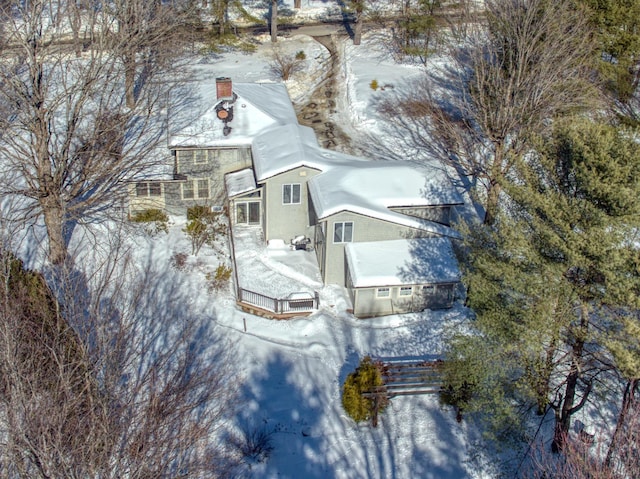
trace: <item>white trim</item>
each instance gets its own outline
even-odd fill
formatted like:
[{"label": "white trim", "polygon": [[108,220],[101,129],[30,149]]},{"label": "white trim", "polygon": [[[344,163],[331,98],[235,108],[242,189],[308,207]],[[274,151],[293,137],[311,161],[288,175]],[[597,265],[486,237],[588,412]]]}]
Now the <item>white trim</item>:
[{"label": "white trim", "polygon": [[[184,181],[181,185],[181,194],[182,200],[201,200],[210,198],[210,184],[208,178],[194,178],[189,180]],[[192,196],[188,197],[185,197],[185,186],[191,185]],[[201,184],[201,182],[206,182],[206,184]]]},{"label": "white trim", "polygon": [[[301,204],[302,192],[301,183],[288,183],[282,185],[282,204],[284,205]],[[285,188],[290,188],[289,196],[291,201],[285,203]],[[296,185],[298,190],[298,197],[296,202],[295,200],[295,192],[294,192]]]},{"label": "white trim", "polygon": [[388,287],[379,287],[381,288],[376,288],[376,299],[383,299],[390,298],[391,296],[391,289]]},{"label": "white trim", "polygon": [[[349,243],[353,242],[354,232],[354,221],[340,221],[338,222],[334,222],[333,235],[332,240],[334,244],[340,244]],[[348,240],[345,239],[345,227],[347,224],[351,224],[351,234]],[[340,241],[336,241],[336,229],[338,225],[342,225],[341,236]]]}]

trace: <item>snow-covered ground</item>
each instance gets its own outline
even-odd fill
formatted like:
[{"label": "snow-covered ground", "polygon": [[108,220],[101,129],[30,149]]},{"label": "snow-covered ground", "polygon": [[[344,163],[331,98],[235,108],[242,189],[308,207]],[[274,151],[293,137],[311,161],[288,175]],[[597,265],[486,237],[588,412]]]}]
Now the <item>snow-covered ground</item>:
[{"label": "snow-covered ground", "polygon": [[[467,320],[470,313],[460,304],[449,310],[357,320],[347,312],[349,301],[344,288],[322,285],[313,252],[291,251],[284,245],[263,246],[255,228],[236,230],[236,255],[239,262],[238,275],[242,286],[277,295],[281,292],[320,290],[322,308],[311,316],[285,321],[275,321],[253,316],[238,310],[230,290],[203,294],[207,287],[206,272],[211,273],[223,258],[205,245],[198,258],[190,258],[189,267],[180,273],[193,302],[190,307],[214,319],[220,333],[237,345],[238,351],[235,367],[242,382],[239,412],[231,421],[235,427],[262,429],[270,434],[273,450],[266,461],[251,463],[246,476],[260,478],[461,478],[484,477],[483,456],[477,448],[478,432],[465,422],[457,423],[452,408],[440,404],[437,396],[396,397],[382,416],[378,428],[356,424],[346,416],[341,406],[341,384],[365,354],[380,357],[436,357],[442,353],[443,339],[459,324]],[[408,77],[422,74],[416,67],[396,64],[384,50],[384,41],[377,35],[369,35],[360,47],[353,47],[345,36],[337,40],[343,55],[344,90],[339,98],[335,120],[347,126],[357,140],[359,131],[370,133],[383,120],[370,108],[373,97],[386,92],[369,88],[374,78],[383,86],[400,88]],[[254,54],[232,53],[211,55],[196,66],[198,77],[203,80],[226,75],[238,82],[277,81],[269,67],[271,46],[265,39]],[[317,78],[326,55],[321,46],[306,36],[292,35],[279,41],[281,48],[306,52],[308,67],[287,83],[294,100],[303,99]],[[154,261],[169,261],[175,252],[189,252],[189,246],[180,229],[185,225],[175,224],[168,235],[160,234],[139,250],[138,255],[153,254]]]},{"label": "snow-covered ground", "polygon": [[[84,249],[83,228],[76,228],[70,250],[79,262],[98,263],[109,247],[120,241],[115,236],[125,233],[124,246],[139,269],[150,268],[171,287],[180,291],[182,314],[210,318],[222,344],[234,344],[237,349],[233,365],[242,389],[236,416],[229,418],[230,427],[263,430],[270,434],[273,449],[266,461],[247,464],[246,476],[256,478],[412,478],[454,479],[489,477],[477,430],[465,422],[457,423],[452,408],[440,404],[437,396],[396,397],[381,417],[378,428],[357,424],[347,417],[341,406],[341,385],[365,355],[377,357],[437,357],[443,353],[443,339],[469,318],[469,311],[458,303],[452,309],[358,320],[347,312],[351,304],[344,288],[321,284],[314,253],[262,245],[253,228],[236,232],[236,252],[240,265],[238,273],[242,285],[270,293],[298,291],[320,291],[321,309],[308,317],[278,322],[250,315],[237,308],[231,285],[218,291],[210,289],[211,278],[219,264],[229,264],[229,253],[204,246],[197,257],[189,256],[192,248],[184,234],[185,219],[173,218],[168,232],[150,236],[137,229],[112,235],[100,233],[90,239],[92,245],[99,236],[105,248]],[[383,119],[372,107],[376,99],[423,73],[417,66],[396,64],[385,48],[385,39],[378,34],[369,34],[357,48],[344,36],[336,38],[342,57],[343,90],[339,92],[332,120],[341,125],[357,141],[373,134],[392,145],[396,139],[384,136]],[[270,68],[271,45],[265,35],[254,54],[235,52],[207,55],[194,68],[196,81],[205,83],[218,76],[230,76],[234,82],[279,82]],[[308,36],[291,34],[278,40],[279,48],[306,52],[306,68],[286,83],[293,101],[304,101],[326,67],[327,50]],[[22,256],[33,266],[42,255],[35,241],[18,246]],[[320,11],[330,3],[323,0],[303,0],[303,9],[313,7]],[[184,268],[171,267],[177,253],[189,255]],[[369,87],[374,78],[384,90]],[[34,227],[33,233],[41,238],[42,228]]]}]

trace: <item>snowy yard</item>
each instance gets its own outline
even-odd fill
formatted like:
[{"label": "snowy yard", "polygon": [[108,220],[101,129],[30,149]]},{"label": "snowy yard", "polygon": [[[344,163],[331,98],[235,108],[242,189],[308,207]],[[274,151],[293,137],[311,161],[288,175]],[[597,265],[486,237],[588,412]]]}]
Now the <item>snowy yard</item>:
[{"label": "snowy yard", "polygon": [[[242,384],[239,414],[231,421],[238,430],[263,430],[270,434],[273,450],[266,461],[251,463],[249,476],[257,478],[462,478],[483,477],[483,455],[475,446],[478,433],[465,422],[456,423],[454,409],[440,404],[438,396],[395,397],[382,417],[378,429],[356,424],[347,417],[341,405],[341,385],[366,354],[376,357],[438,357],[442,352],[443,339],[457,325],[468,320],[469,312],[458,302],[452,309],[358,320],[346,312],[351,306],[345,288],[322,284],[314,252],[291,250],[287,244],[264,245],[259,227],[235,228],[234,233],[239,282],[242,287],[281,298],[293,292],[320,292],[321,309],[308,317],[284,321],[273,321],[241,312],[228,293],[200,296],[193,306],[214,319],[224,337],[237,345],[238,351],[235,367]],[[354,48],[344,36],[336,39],[343,56],[344,91],[340,95],[334,119],[357,139],[363,137],[362,132],[382,132],[376,127],[380,120],[371,108],[372,97],[386,92],[372,90],[368,85],[374,77],[383,85],[403,86],[407,78],[421,74],[419,68],[395,64],[386,54],[380,37],[365,37],[362,47]],[[228,76],[237,82],[276,81],[268,68],[270,45],[265,41],[252,56],[232,52],[197,65],[201,78]],[[304,49],[311,62],[305,72],[287,83],[293,98],[302,101],[306,86],[317,78],[317,67],[312,61],[323,61],[322,47],[307,36],[292,36],[279,42],[283,48],[293,51]],[[214,269],[217,259],[204,248],[201,255]],[[173,248],[177,243],[169,241],[166,247]]]}]

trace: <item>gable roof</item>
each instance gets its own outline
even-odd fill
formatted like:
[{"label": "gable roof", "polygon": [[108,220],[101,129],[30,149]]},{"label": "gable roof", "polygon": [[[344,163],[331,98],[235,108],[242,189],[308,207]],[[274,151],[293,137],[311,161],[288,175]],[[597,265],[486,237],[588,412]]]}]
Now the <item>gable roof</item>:
[{"label": "gable roof", "polygon": [[443,172],[437,168],[419,168],[403,162],[375,161],[368,161],[355,169],[352,164],[349,168],[340,167],[331,169],[310,179],[308,185],[316,216],[320,219],[326,218],[341,211],[350,211],[398,224],[445,236],[460,237],[458,233],[446,226],[427,220],[392,211],[392,207],[417,207],[463,204],[461,197]]},{"label": "gable roof", "polygon": [[257,181],[261,182],[267,179],[298,167],[305,166],[313,168],[323,172],[339,166],[360,167],[369,160],[322,148],[318,145],[314,130],[308,127],[300,125],[287,124],[269,129],[256,137],[252,144],[253,163]]},{"label": "gable roof", "polygon": [[284,84],[280,83],[239,83],[233,84],[233,91],[237,98],[231,104],[233,108],[233,118],[228,124],[232,131],[227,135],[223,135],[224,122],[217,117],[216,106],[221,102],[217,100],[215,83],[206,83],[201,87],[200,96],[200,103],[206,105],[204,111],[199,113],[187,112],[195,117],[182,119],[181,123],[176,119],[172,122],[181,124],[175,132],[170,132],[168,142],[169,148],[188,147],[213,147],[250,145],[255,137],[265,130],[279,125],[292,124],[297,125],[296,115]]},{"label": "gable roof", "polygon": [[450,240],[446,238],[421,238],[419,239],[397,240],[357,243],[348,243],[345,248],[345,252],[350,275],[354,287],[368,287],[460,282],[460,273]]}]

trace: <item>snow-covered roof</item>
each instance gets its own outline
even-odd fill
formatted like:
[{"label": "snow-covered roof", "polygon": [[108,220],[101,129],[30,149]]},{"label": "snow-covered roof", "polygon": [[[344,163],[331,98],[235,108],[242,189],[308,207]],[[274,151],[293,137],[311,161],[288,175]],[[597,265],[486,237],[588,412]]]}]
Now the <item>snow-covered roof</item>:
[{"label": "snow-covered roof", "polygon": [[233,103],[233,118],[227,125],[232,129],[228,135],[224,135],[223,130],[225,123],[217,117],[216,107],[220,102],[217,98],[215,83],[208,82],[203,85],[200,91],[200,103],[207,106],[202,114],[188,113],[195,116],[185,121],[185,126],[176,131],[170,133],[168,144],[169,148],[184,147],[214,147],[250,145],[253,139],[265,130],[278,125],[291,124],[297,124],[297,118],[284,83],[233,83],[233,92],[237,97]]},{"label": "snow-covered roof", "polygon": [[228,197],[232,198],[236,196],[256,189],[257,187],[253,172],[250,168],[231,173],[225,175],[225,183]]},{"label": "snow-covered roof", "polygon": [[357,243],[348,243],[345,249],[348,266],[352,282],[355,287],[397,286],[402,285],[445,283],[457,282],[461,279],[457,261],[453,252],[451,243],[448,238],[421,238],[419,239],[397,240]]},{"label": "snow-covered roof", "polygon": [[311,167],[321,171],[325,171],[338,166],[360,166],[367,160],[322,148],[318,145],[315,133],[311,128],[300,125],[288,124],[267,130],[255,138],[252,145],[252,155],[257,181],[261,182],[276,175],[301,166]]},{"label": "snow-covered roof", "polygon": [[342,211],[349,211],[446,236],[459,237],[458,233],[446,226],[426,220],[396,212],[389,209],[395,207],[417,207],[462,204],[462,198],[442,171],[437,168],[423,169],[403,162],[369,161],[362,165],[333,168],[309,180],[308,185],[317,217],[321,219]]}]

